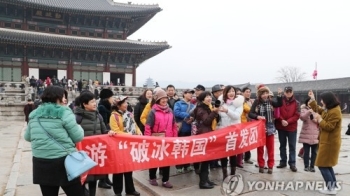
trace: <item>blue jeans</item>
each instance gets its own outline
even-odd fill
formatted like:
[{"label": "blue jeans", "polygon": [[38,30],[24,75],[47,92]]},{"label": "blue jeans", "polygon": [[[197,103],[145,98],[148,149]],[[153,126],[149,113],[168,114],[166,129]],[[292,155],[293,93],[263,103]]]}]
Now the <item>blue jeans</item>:
[{"label": "blue jeans", "polygon": [[280,149],[279,147],[280,152],[280,156],[281,160],[280,161],[280,165],[286,165],[287,161],[287,148],[286,150],[287,143],[287,139],[288,141],[289,153],[289,157],[288,164],[291,166],[295,166],[296,158],[296,145],[297,131],[290,131],[278,130],[278,134],[280,145]]},{"label": "blue jeans", "polygon": [[325,180],[327,188],[330,190],[333,190],[336,186],[337,188],[336,183],[336,179],[334,171],[332,167],[319,167],[319,168],[324,180]]},{"label": "blue jeans", "polygon": [[[304,162],[305,168],[309,167],[309,165],[312,169],[314,167],[315,159],[316,159],[317,151],[318,144],[311,145],[309,144],[303,143],[304,153]],[[310,158],[310,149],[311,151],[311,161]],[[309,164],[310,161],[310,166]]]}]

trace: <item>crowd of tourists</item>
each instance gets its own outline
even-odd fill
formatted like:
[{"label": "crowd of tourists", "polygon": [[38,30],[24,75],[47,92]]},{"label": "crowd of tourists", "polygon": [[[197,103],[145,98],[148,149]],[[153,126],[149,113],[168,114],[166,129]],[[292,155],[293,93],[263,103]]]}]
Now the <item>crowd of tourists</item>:
[{"label": "crowd of tourists", "polygon": [[[79,178],[68,182],[63,161],[67,153],[46,136],[45,129],[64,146],[71,151],[75,151],[75,144],[85,137],[101,134],[108,134],[112,137],[117,134],[142,135],[156,137],[182,137],[203,134],[236,124],[249,122],[253,120],[264,120],[266,129],[266,145],[257,148],[257,161],[256,165],[259,173],[273,174],[274,168],[284,169],[288,166],[291,172],[297,172],[296,161],[296,144],[298,140],[303,146],[304,172],[315,172],[315,165],[319,168],[327,186],[319,192],[326,194],[336,194],[336,180],[333,167],[337,165],[341,142],[341,125],[342,119],[339,101],[331,91],[320,94],[321,102],[319,106],[312,91],[308,92],[308,98],[300,104],[293,95],[293,88],[289,86],[279,89],[275,94],[264,84],[256,85],[256,97],[251,99],[251,89],[247,88],[240,89],[231,85],[224,86],[219,84],[212,87],[212,92],[206,91],[204,86],[199,84],[195,88],[185,90],[180,98],[176,93],[174,85],[168,85],[165,90],[159,87],[152,90],[148,89],[144,91],[135,107],[130,109],[127,96],[115,96],[111,90],[103,88],[99,94],[99,102],[94,94],[89,91],[81,91],[80,95],[74,100],[74,108],[67,107],[67,90],[57,85],[48,86],[43,92],[40,106],[35,107],[31,101],[25,107],[24,111],[28,124],[24,137],[32,144],[33,162],[33,184],[39,184],[43,195],[58,195],[59,187],[63,189],[68,196],[88,195],[92,196],[96,195],[96,187],[112,189],[116,195],[121,196],[124,188],[127,195],[141,195],[135,189],[131,172],[112,174],[112,181],[105,175],[88,175],[86,183],[82,186]],[[223,181],[227,176],[236,174],[237,168],[243,168],[245,164],[253,164],[250,151],[244,153],[219,159],[205,161],[198,163],[189,163],[175,166],[177,173],[194,172],[199,176],[199,189],[213,189],[217,184],[209,179],[209,170],[215,168],[222,168]],[[174,188],[169,178],[170,174],[170,166],[149,169],[149,183],[153,186],[162,186],[166,188]],[[275,148],[274,136],[277,135],[279,141],[280,161],[276,164],[274,158]],[[302,123],[299,139],[297,135],[299,118]],[[194,134],[191,124],[197,122],[197,130]],[[157,171],[162,177],[160,185],[157,179]]]}]

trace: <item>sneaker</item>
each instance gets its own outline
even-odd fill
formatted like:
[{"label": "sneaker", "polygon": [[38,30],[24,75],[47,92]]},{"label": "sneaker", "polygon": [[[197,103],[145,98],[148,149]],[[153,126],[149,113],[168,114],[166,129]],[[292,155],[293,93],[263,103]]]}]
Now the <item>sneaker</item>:
[{"label": "sneaker", "polygon": [[276,167],[279,168],[284,168],[288,166],[285,164],[280,164]]},{"label": "sneaker", "polygon": [[179,174],[183,173],[183,170],[182,169],[178,169],[177,168],[176,173]]},{"label": "sneaker", "polygon": [[156,179],[152,179],[148,181],[150,182],[150,184],[154,186],[158,186],[159,185]]},{"label": "sneaker", "polygon": [[259,168],[259,173],[264,173],[264,168],[260,167],[262,168]]},{"label": "sneaker", "polygon": [[189,166],[185,168],[184,171],[185,172],[189,172],[194,171],[193,167]]},{"label": "sneaker", "polygon": [[167,182],[163,182],[162,186],[166,188],[173,188],[173,186],[168,180]]},{"label": "sneaker", "polygon": [[273,168],[269,168],[267,172],[268,174],[272,174],[273,172]]},{"label": "sneaker", "polygon": [[290,169],[294,172],[297,172],[297,170],[296,166],[292,165],[291,167],[290,165]]},{"label": "sneaker", "polygon": [[310,169],[309,167],[305,167],[304,170],[305,171],[307,172],[311,170]]},{"label": "sneaker", "polygon": [[319,189],[319,191],[321,194],[330,195],[336,195],[337,193],[337,191],[335,190],[323,189]]},{"label": "sneaker", "polygon": [[251,164],[253,164],[253,161],[249,160],[245,160],[247,161],[244,161],[244,163]]},{"label": "sneaker", "polygon": [[313,167],[311,167],[310,170],[310,172],[315,172],[315,168]]}]

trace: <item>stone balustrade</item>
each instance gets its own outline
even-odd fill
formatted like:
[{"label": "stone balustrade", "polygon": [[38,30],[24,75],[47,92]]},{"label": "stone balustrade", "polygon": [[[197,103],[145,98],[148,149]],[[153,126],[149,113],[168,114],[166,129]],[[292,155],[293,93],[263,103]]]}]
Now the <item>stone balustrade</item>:
[{"label": "stone balustrade", "polygon": [[[115,95],[136,96],[137,97],[141,95],[146,89],[150,89],[152,90],[155,88],[137,87],[117,86],[114,86],[100,85],[102,86],[98,86],[97,88],[99,91],[104,88],[107,88],[113,91]],[[176,89],[176,92],[177,96],[182,97],[183,93],[186,89]],[[211,88],[207,88],[206,90],[210,92],[211,92]],[[164,87],[163,90],[166,90]]]},{"label": "stone balustrade", "polygon": [[0,81],[0,105],[24,105],[26,102],[32,90],[32,88],[28,86],[26,82],[6,82]]}]

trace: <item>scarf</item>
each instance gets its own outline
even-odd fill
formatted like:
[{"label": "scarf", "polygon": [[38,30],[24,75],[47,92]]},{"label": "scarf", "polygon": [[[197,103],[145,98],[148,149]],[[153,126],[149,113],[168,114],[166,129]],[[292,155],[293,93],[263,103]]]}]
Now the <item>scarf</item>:
[{"label": "scarf", "polygon": [[[217,122],[216,118],[215,117],[213,121],[212,122],[212,126],[211,124],[212,130],[216,130]],[[208,106],[212,112],[213,108],[212,104],[207,104],[203,102],[204,104],[208,105]]]},{"label": "scarf", "polygon": [[226,100],[226,104],[230,105],[233,101],[234,100],[228,99]]},{"label": "scarf", "polygon": [[132,113],[128,112],[129,111],[123,112],[119,110],[118,113],[122,114],[123,121],[124,131],[125,132],[132,135],[136,135],[137,134],[136,131],[136,126],[132,116]]},{"label": "scarf", "polygon": [[164,106],[162,106],[158,104],[156,104],[157,108],[158,108],[164,111],[164,112],[168,112],[169,110],[169,106],[168,105]]},{"label": "scarf", "polygon": [[265,101],[261,103],[260,103],[258,107],[257,108],[258,111],[257,112],[260,116],[264,116],[266,118],[266,122],[273,122],[274,118],[273,117],[273,107],[270,103],[270,101]]}]

